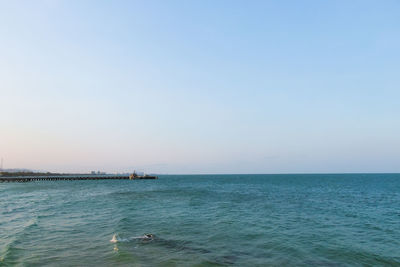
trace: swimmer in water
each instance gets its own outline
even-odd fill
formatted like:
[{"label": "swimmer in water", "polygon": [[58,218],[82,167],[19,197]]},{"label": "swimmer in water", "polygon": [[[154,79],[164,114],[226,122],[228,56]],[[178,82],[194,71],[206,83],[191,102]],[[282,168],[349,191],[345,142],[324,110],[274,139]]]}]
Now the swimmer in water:
[{"label": "swimmer in water", "polygon": [[120,241],[124,242],[134,240],[138,240],[147,242],[152,241],[153,241],[155,237],[153,234],[147,233],[149,234],[144,234],[143,236],[135,237],[127,239],[118,239],[117,234],[114,234],[111,240],[109,241],[112,243],[116,243]]},{"label": "swimmer in water", "polygon": [[[209,253],[212,252],[206,249],[199,248],[188,246],[190,245],[190,241],[169,240],[161,238],[155,235],[150,233],[146,233],[141,236],[137,236],[128,238],[121,238],[118,234],[114,234],[111,240],[110,241],[111,243],[128,242],[138,242],[143,244],[155,242],[158,244],[168,248],[181,250],[197,252],[205,253]],[[118,248],[116,243],[113,250],[118,251]]]}]

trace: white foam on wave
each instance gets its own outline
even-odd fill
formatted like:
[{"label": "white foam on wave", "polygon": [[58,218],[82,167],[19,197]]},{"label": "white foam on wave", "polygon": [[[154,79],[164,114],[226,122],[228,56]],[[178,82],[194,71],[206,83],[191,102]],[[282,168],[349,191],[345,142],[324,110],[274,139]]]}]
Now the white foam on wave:
[{"label": "white foam on wave", "polygon": [[112,243],[117,243],[118,241],[116,234],[115,233],[110,241]]}]

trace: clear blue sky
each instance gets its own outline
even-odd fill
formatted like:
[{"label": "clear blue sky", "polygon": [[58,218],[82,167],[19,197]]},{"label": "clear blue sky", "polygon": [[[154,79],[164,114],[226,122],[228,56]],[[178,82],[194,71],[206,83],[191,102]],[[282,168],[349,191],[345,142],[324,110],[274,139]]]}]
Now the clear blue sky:
[{"label": "clear blue sky", "polygon": [[395,0],[325,1],[55,1],[0,1],[0,154],[7,168],[22,167],[54,171],[129,171],[133,169],[163,173],[284,173],[307,172],[400,172],[400,2]]}]

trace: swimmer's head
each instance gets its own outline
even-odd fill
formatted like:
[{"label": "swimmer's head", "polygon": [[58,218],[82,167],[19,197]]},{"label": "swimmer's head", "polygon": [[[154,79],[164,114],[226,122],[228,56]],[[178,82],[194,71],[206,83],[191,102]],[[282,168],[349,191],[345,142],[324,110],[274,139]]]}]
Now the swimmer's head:
[{"label": "swimmer's head", "polygon": [[144,234],[142,238],[143,241],[150,241],[154,240],[154,235],[150,233],[146,233],[148,234]]}]

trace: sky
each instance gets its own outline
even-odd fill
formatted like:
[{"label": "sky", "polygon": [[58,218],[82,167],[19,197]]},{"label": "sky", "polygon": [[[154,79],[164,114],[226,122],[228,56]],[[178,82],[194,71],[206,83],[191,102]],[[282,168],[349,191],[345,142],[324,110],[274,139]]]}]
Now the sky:
[{"label": "sky", "polygon": [[400,172],[400,2],[396,0],[272,1],[203,0],[183,1],[93,1],[85,0],[7,1],[0,1],[0,157],[4,158],[4,168],[27,168],[37,170],[69,172],[85,172],[93,170],[112,172],[144,171],[150,173],[181,174],[226,173],[291,173]]}]

